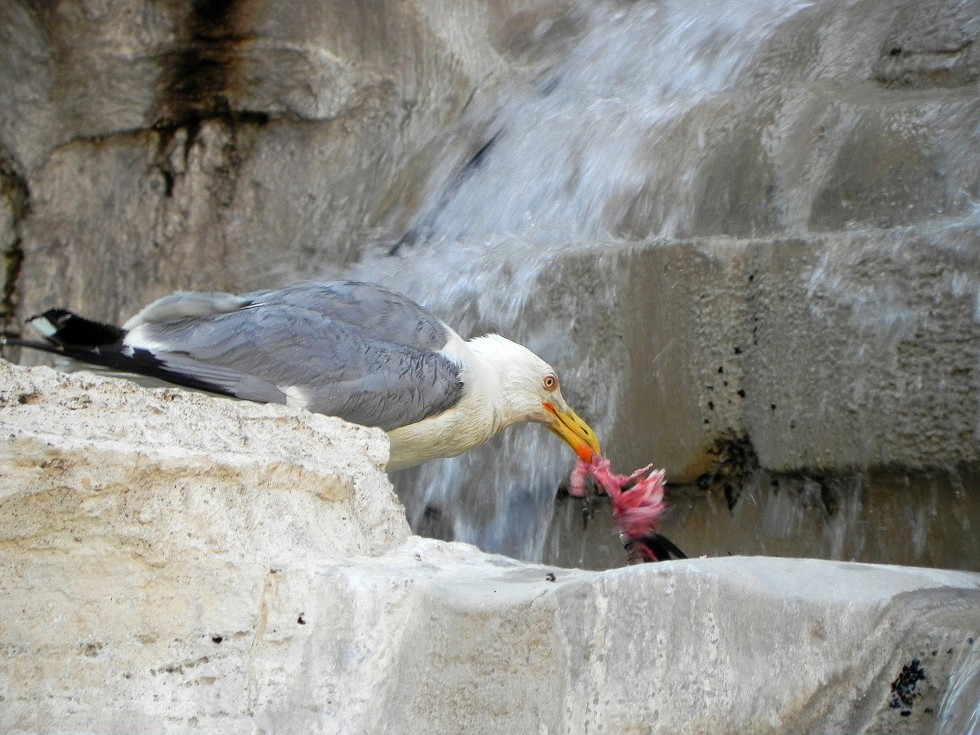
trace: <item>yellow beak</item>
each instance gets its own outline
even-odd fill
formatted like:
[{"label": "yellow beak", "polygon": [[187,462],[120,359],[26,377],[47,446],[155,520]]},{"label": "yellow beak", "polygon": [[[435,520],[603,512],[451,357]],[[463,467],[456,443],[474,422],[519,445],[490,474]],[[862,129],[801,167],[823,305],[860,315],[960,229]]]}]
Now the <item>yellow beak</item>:
[{"label": "yellow beak", "polygon": [[542,406],[555,417],[547,426],[550,430],[556,434],[570,446],[579,458],[586,462],[592,462],[594,457],[601,455],[601,447],[594,431],[571,408],[559,409],[554,403],[546,402]]}]

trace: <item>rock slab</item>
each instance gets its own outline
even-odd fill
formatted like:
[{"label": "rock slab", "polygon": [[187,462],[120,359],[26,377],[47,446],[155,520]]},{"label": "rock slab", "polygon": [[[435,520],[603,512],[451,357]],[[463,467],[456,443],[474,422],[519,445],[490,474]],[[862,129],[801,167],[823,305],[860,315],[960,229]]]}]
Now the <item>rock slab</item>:
[{"label": "rock slab", "polygon": [[120,381],[0,366],[0,652],[0,730],[9,733],[357,733],[916,732],[961,733],[976,725],[980,665],[980,575],[938,570],[771,558],[698,559],[595,573],[528,564],[482,553],[469,546],[412,538],[382,468],[386,457],[383,433],[280,407],[259,406],[166,390],[152,392]]}]

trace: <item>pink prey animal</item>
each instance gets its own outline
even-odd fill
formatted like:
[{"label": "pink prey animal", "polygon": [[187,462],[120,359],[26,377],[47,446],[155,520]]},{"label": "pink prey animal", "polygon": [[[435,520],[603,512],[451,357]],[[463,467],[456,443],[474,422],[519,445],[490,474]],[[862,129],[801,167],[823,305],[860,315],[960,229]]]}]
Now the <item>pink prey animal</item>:
[{"label": "pink prey animal", "polygon": [[599,488],[610,497],[613,507],[613,516],[627,552],[628,564],[634,564],[668,560],[672,557],[686,558],[685,554],[667,538],[656,532],[656,527],[666,508],[664,501],[664,486],[666,475],[665,470],[652,470],[652,464],[637,470],[629,475],[617,475],[611,471],[610,460],[595,453],[590,463],[579,459],[571,475],[569,493],[576,497],[585,497],[587,479],[590,475],[595,478]]}]

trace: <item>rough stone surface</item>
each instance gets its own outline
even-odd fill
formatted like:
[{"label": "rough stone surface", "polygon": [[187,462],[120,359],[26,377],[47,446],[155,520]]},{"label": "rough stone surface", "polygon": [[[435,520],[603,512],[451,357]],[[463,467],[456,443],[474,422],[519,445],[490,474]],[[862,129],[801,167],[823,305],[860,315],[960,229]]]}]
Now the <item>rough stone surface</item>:
[{"label": "rough stone surface", "polygon": [[98,568],[104,545],[114,545],[148,584],[170,537],[180,537],[185,563],[222,568],[248,557],[251,563],[274,565],[278,556],[295,559],[326,554],[377,554],[409,535],[403,512],[386,479],[387,439],[381,430],[352,426],[338,419],[168,389],[150,391],[129,382],[82,373],[67,376],[44,367],[27,370],[0,361],[0,424],[2,428],[0,514],[5,541],[46,548]]},{"label": "rough stone surface", "polygon": [[[693,480],[713,467],[728,445],[743,443],[763,468],[778,472],[805,470],[842,473],[875,467],[919,469],[980,463],[980,373],[976,369],[980,331],[976,296],[969,285],[980,271],[980,257],[973,230],[904,230],[897,232],[743,241],[693,240],[663,248],[610,248],[600,260],[589,254],[563,262],[558,273],[543,277],[545,298],[533,307],[536,316],[556,323],[562,313],[579,314],[571,333],[582,359],[601,362],[596,372],[627,376],[604,440],[622,466],[636,466],[655,456],[675,481]],[[629,306],[611,313],[589,313],[587,304],[598,299]],[[603,284],[600,291],[567,289],[568,281]],[[586,401],[585,416],[603,409]]]},{"label": "rough stone surface", "polygon": [[[418,180],[443,179],[481,146],[506,74],[531,74],[561,48],[560,39],[575,29],[566,16],[552,42],[536,45],[528,38],[549,15],[563,16],[564,3],[447,3],[440,1],[295,3],[287,13],[279,3],[226,4],[219,10],[176,4],[113,2],[94,4],[69,2],[45,9],[17,0],[0,8],[0,84],[5,102],[0,113],[0,150],[29,185],[31,205],[22,246],[29,262],[19,284],[28,313],[51,300],[73,302],[78,309],[119,319],[158,295],[184,288],[246,289],[359,258],[363,241],[395,211],[396,230],[417,207]],[[448,129],[464,119],[465,134]],[[104,274],[119,276],[110,285]]]},{"label": "rough stone surface", "polygon": [[284,409],[143,388],[88,376],[0,366],[0,653],[0,730],[6,733],[445,733],[586,732],[795,733],[965,733],[980,691],[980,575],[924,569],[765,558],[700,559],[595,573],[521,563],[458,544],[412,538],[380,468],[386,452],[382,433]]}]

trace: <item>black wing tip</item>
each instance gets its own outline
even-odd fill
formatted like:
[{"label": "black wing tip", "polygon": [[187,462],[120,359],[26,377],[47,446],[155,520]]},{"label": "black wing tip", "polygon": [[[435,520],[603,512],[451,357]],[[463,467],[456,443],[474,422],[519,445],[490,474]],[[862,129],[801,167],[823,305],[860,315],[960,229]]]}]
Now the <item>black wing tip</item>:
[{"label": "black wing tip", "polygon": [[133,374],[157,379],[173,385],[230,397],[237,397],[233,390],[214,382],[183,373],[173,368],[150,352],[142,349],[124,349],[120,343],[100,346],[88,346],[64,345],[53,342],[43,342],[25,339],[15,335],[0,335],[0,347],[21,347],[45,352],[121,373]]},{"label": "black wing tip", "polygon": [[57,346],[91,348],[120,343],[126,334],[120,327],[80,316],[63,308],[51,308],[38,315],[28,318],[27,323],[37,330],[47,342]]},{"label": "black wing tip", "polygon": [[628,564],[635,564],[651,562],[667,561],[673,559],[685,559],[689,558],[676,545],[663,535],[655,532],[641,538],[629,540],[623,545],[627,552]]},{"label": "black wing tip", "polygon": [[62,346],[54,343],[23,338],[19,334],[13,333],[6,333],[0,336],[0,349],[13,348],[22,348],[31,349],[57,355],[64,355],[65,351]]}]

